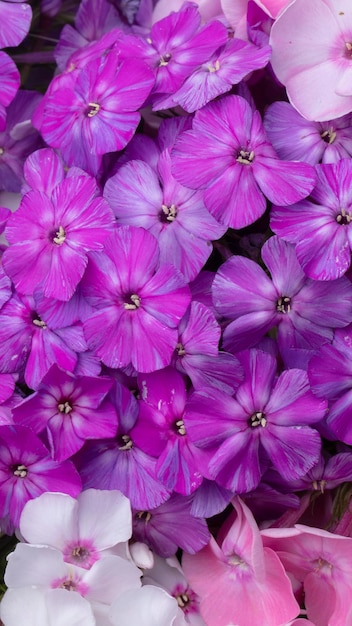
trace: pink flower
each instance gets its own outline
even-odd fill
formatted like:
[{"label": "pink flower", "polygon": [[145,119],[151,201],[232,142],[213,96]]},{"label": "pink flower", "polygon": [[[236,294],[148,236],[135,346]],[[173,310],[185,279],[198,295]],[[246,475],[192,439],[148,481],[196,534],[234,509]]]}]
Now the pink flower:
[{"label": "pink flower", "polygon": [[352,48],[352,14],[349,0],[309,0],[294,0],[281,14],[272,27],[270,41],[272,48],[272,66],[278,78],[285,86],[292,105],[308,120],[322,121],[342,116],[352,110],[352,68],[351,64]]},{"label": "pink flower", "polygon": [[285,622],[296,617],[300,609],[294,598],[290,582],[278,557],[273,550],[263,547],[259,531],[250,510],[238,498],[232,501],[238,515],[219,545],[213,537],[207,546],[195,555],[184,554],[182,564],[185,575],[191,586],[200,597],[200,612],[207,626],[228,626],[233,623],[239,626],[252,626],[257,623],[263,626],[281,626]]}]

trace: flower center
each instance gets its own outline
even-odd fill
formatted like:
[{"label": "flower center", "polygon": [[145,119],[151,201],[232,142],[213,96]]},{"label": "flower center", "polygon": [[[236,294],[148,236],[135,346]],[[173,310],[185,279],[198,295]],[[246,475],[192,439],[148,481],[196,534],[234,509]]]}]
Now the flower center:
[{"label": "flower center", "polygon": [[183,609],[189,604],[190,600],[189,596],[185,593],[179,594],[181,595],[176,596],[176,599],[179,607]]},{"label": "flower center", "polygon": [[350,59],[352,58],[352,43],[350,42],[345,42],[345,56]]},{"label": "flower center", "polygon": [[15,477],[25,478],[27,476],[28,470],[25,465],[20,464],[11,468]]},{"label": "flower center", "polygon": [[0,147],[0,156],[2,156],[3,155],[5,151],[3,147]]},{"label": "flower center", "polygon": [[98,111],[99,113],[101,107],[100,106],[98,103],[90,102],[88,104],[87,110],[86,108],[85,115],[90,118],[91,118],[98,114]]},{"label": "flower center", "polygon": [[128,435],[122,435],[120,439],[121,446],[119,446],[119,450],[124,450],[122,451],[129,450],[133,447],[133,443],[131,439]]},{"label": "flower center", "polygon": [[54,243],[57,245],[62,245],[64,242],[66,238],[66,234],[64,228],[60,225],[58,230],[56,231],[55,235],[52,239],[53,243]]},{"label": "flower center", "polygon": [[176,348],[178,356],[182,356],[181,357],[186,355],[186,351],[182,343],[178,343],[176,346]]},{"label": "flower center", "polygon": [[140,511],[136,513],[136,518],[138,518],[140,520],[145,521],[146,525],[149,522],[152,516],[150,512],[148,511]]},{"label": "flower center", "polygon": [[213,65],[211,64],[209,64],[206,66],[209,72],[212,73],[218,71],[220,68],[220,63],[218,59]]},{"label": "flower center", "polygon": [[58,409],[60,413],[63,413],[67,415],[74,409],[68,401],[63,401],[58,404]]},{"label": "flower center", "polygon": [[251,427],[255,428],[259,426],[263,427],[264,428],[266,426],[267,422],[263,412],[255,412],[250,418],[249,423]]},{"label": "flower center", "polygon": [[81,546],[76,546],[72,551],[72,557],[77,561],[81,562],[86,560],[90,553],[87,549]]},{"label": "flower center", "polygon": [[313,561],[313,563],[315,566],[315,571],[324,571],[325,573],[329,573],[331,576],[331,570],[333,569],[333,565],[325,559],[323,557],[319,557],[319,558]]},{"label": "flower center", "polygon": [[255,155],[254,156],[254,151],[249,151],[241,149],[238,153],[236,157],[236,161],[242,164],[249,165],[253,162]]},{"label": "flower center", "polygon": [[167,66],[171,59],[171,54],[169,53],[164,53],[160,58],[159,63],[159,67]]},{"label": "flower center", "polygon": [[174,424],[175,429],[177,433],[178,434],[182,436],[186,435],[186,431],[184,423],[182,419],[178,419]]},{"label": "flower center", "polygon": [[45,329],[47,328],[46,324],[35,311],[32,316],[32,323],[36,326],[40,328]]},{"label": "flower center", "polygon": [[141,300],[139,296],[137,294],[133,294],[129,296],[130,302],[124,302],[124,306],[125,310],[135,310],[140,307]]},{"label": "flower center", "polygon": [[172,222],[176,219],[177,215],[177,207],[173,204],[170,206],[163,204],[161,208],[162,210],[160,214],[160,221],[164,223],[170,223]]},{"label": "flower center", "polygon": [[330,129],[324,131],[321,133],[320,134],[321,137],[325,143],[332,144],[335,140],[337,135],[335,131],[334,131],[332,127],[328,128]]},{"label": "flower center", "polygon": [[316,492],[317,491],[319,490],[323,495],[325,489],[326,481],[324,480],[316,481],[315,479],[312,483],[313,488]]},{"label": "flower center", "polygon": [[287,296],[282,296],[277,300],[276,307],[277,312],[286,314],[291,312],[291,298]]},{"label": "flower center", "polygon": [[338,224],[343,225],[348,225],[351,221],[352,217],[350,212],[346,212],[346,208],[342,208],[340,212],[336,217],[336,220]]}]

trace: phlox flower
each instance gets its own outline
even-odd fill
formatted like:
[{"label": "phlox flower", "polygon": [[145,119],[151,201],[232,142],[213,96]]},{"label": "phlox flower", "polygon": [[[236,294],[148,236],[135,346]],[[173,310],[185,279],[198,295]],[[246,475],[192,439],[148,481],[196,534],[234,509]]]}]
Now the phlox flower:
[{"label": "phlox flower", "polygon": [[[306,277],[297,259],[294,246],[277,237],[271,237],[261,249],[262,258],[271,275],[271,280],[261,267],[250,259],[239,256],[234,256],[227,260],[219,269],[212,285],[214,304],[218,312],[226,319],[232,320],[224,330],[223,339],[223,347],[235,352],[255,345],[271,327],[277,326],[279,348],[284,360],[292,350],[303,349],[312,351],[333,338],[333,329],[347,326],[350,322],[352,311],[352,297],[350,283],[345,276],[333,281],[316,281]],[[340,307],[335,307],[338,300]]]},{"label": "phlox flower", "polygon": [[77,354],[86,350],[87,345],[84,339],[82,325],[77,323],[62,327],[59,319],[57,323],[47,324],[45,317],[47,303],[39,293],[33,298],[29,296],[20,296],[15,293],[2,308],[0,312],[0,371],[4,373],[19,373],[30,388],[36,389],[40,382],[52,365],[56,364],[63,370],[73,371],[77,362]]},{"label": "phlox flower", "polygon": [[190,585],[200,597],[200,612],[207,626],[228,626],[232,624],[239,626],[252,626],[257,623],[266,626],[279,626],[298,615],[299,607],[294,597],[290,582],[277,555],[274,551],[263,546],[259,531],[253,516],[247,506],[237,498],[232,501],[237,515],[230,527],[222,533],[218,544],[212,536],[208,545],[195,555],[184,554],[182,561],[183,570]]},{"label": "phlox flower", "polygon": [[150,584],[161,588],[165,590],[173,597],[177,600],[178,607],[178,614],[174,624],[177,626],[185,626],[189,624],[192,626],[205,626],[204,622],[199,613],[199,599],[196,593],[190,587],[183,573],[178,560],[174,557],[163,559],[155,554],[153,567],[143,574],[142,585],[146,585]]},{"label": "phlox flower", "polygon": [[351,188],[352,172],[352,161],[348,159],[342,159],[336,163],[330,164],[321,164],[316,167],[317,183],[309,198],[289,207],[272,207],[270,225],[273,231],[285,240],[296,245],[295,249],[298,260],[306,275],[315,280],[334,280],[344,275],[350,266],[351,260],[352,238],[352,192]]},{"label": "phlox flower", "polygon": [[30,429],[19,426],[0,426],[0,449],[1,453],[0,468],[0,517],[8,516],[10,523],[17,528],[22,510],[27,501],[38,496],[45,491],[57,491],[69,494],[75,498],[81,490],[81,480],[72,463],[68,461],[58,463],[52,460],[46,447]]},{"label": "phlox flower", "polygon": [[[19,72],[13,60],[4,52],[0,51],[0,119],[0,132],[4,132],[6,125],[6,109],[14,98],[20,86],[20,77]],[[2,5],[6,3],[1,2]]]},{"label": "phlox flower", "polygon": [[129,224],[135,226],[141,226],[153,234],[158,241],[160,252],[159,264],[171,263],[182,272],[187,282],[195,278],[209,257],[212,251],[211,241],[223,236],[226,228],[217,223],[204,206],[203,194],[186,188],[179,184],[171,174],[171,163],[169,150],[164,150],[158,158],[157,174],[149,164],[138,160],[133,160],[121,166],[116,174],[106,182],[103,194],[112,208],[119,224]]},{"label": "phlox flower", "polygon": [[243,97],[230,95],[209,104],[196,112],[192,124],[192,130],[186,131],[179,136],[171,153],[173,174],[180,183],[193,189],[204,189],[204,202],[211,214],[222,224],[238,229],[253,223],[263,214],[266,208],[266,198],[277,204],[289,205],[307,196],[314,187],[315,173],[312,167],[303,163],[280,161],[268,140],[258,111],[253,111],[249,103]]},{"label": "phlox flower", "polygon": [[138,624],[138,626],[177,626],[176,618],[178,611],[178,605],[176,600],[166,592],[158,587],[151,585],[145,585],[141,589],[128,591],[114,601],[109,612],[110,622],[114,626],[131,626],[131,624]]},{"label": "phlox flower", "polygon": [[67,593],[66,589],[59,589],[51,590],[45,593],[41,589],[32,587],[18,588],[8,589],[3,598],[0,607],[0,616],[3,622],[7,626],[17,626],[22,623],[28,626],[79,626],[97,626],[90,604],[82,597],[77,594]]},{"label": "phlox flower", "polygon": [[111,489],[119,490],[130,499],[132,506],[137,509],[147,509],[156,507],[169,498],[171,492],[156,478],[156,460],[142,450],[136,443],[134,436],[134,428],[138,420],[139,408],[138,402],[132,393],[120,383],[116,383],[110,394],[110,399],[116,409],[117,417],[117,433],[116,437],[86,444],[75,460],[83,482],[84,488]]},{"label": "phlox flower", "polygon": [[352,538],[333,534],[327,531],[298,524],[293,528],[274,528],[266,529],[261,532],[264,545],[274,550],[282,562],[287,572],[291,573],[299,582],[303,583],[306,610],[308,618],[318,625],[340,626],[351,623],[351,607],[349,599],[351,595],[351,578]]},{"label": "phlox flower", "polygon": [[117,427],[116,420],[116,413],[112,404],[105,399],[113,381],[109,378],[87,377],[89,376],[77,377],[70,373],[61,370],[54,364],[39,385],[36,392],[15,407],[13,414],[14,418],[14,423],[30,427],[36,433],[46,432],[53,460],[62,461],[68,458],[78,451],[84,444],[86,440],[106,438],[115,436]]},{"label": "phlox flower", "polygon": [[352,12],[349,0],[313,0],[307,5],[304,0],[296,0],[289,4],[276,20],[271,31],[270,43],[272,47],[272,67],[278,79],[285,85],[291,104],[305,117],[310,120],[320,121],[329,120],[349,113],[352,108],[351,65]]},{"label": "phlox flower", "polygon": [[[132,137],[140,120],[140,115],[137,111],[143,104],[154,83],[154,73],[139,59],[120,61],[118,52],[113,50],[102,57],[92,60],[87,66],[59,76],[55,88],[51,88],[44,97],[42,115],[39,126],[42,136],[51,147],[59,148],[68,165],[76,165],[91,172],[96,168],[95,156],[123,149]],[[91,163],[91,154],[94,158]]]},{"label": "phlox flower", "polygon": [[109,549],[130,539],[132,532],[132,521],[130,504],[127,498],[115,490],[108,491],[89,489],[80,493],[76,499],[68,495],[60,493],[44,493],[38,497],[26,503],[21,515],[19,527],[21,535],[26,542],[33,544],[44,544],[58,550],[62,553],[65,562],[88,570],[95,562],[109,554]]},{"label": "phlox flower", "polygon": [[180,372],[189,376],[195,389],[199,389],[209,386],[214,387],[228,393],[234,393],[242,379],[242,369],[236,357],[228,353],[217,350],[221,334],[221,329],[212,311],[201,302],[193,301],[180,323],[178,330],[179,334],[173,361],[174,367]]},{"label": "phlox flower", "polygon": [[129,226],[122,226],[113,232],[106,242],[104,252],[91,254],[89,264],[82,285],[83,293],[87,299],[97,310],[84,324],[84,332],[89,347],[100,357],[104,364],[114,368],[127,366],[131,363],[138,372],[150,372],[167,366],[171,362],[172,354],[177,342],[177,327],[190,301],[190,292],[181,274],[171,265],[163,265],[159,268],[159,248],[156,239],[146,229]]},{"label": "phlox flower", "polygon": [[44,296],[62,300],[69,300],[82,277],[88,261],[87,252],[103,248],[103,243],[113,226],[113,215],[106,201],[99,196],[95,180],[86,176],[67,177],[56,186],[50,197],[39,191],[30,191],[23,197],[20,207],[9,219],[5,231],[5,235],[10,244],[3,256],[4,269],[11,278],[20,293],[32,294],[36,288],[41,286]]},{"label": "phlox flower", "polygon": [[276,379],[276,360],[270,355],[259,350],[254,349],[240,355],[240,360],[244,368],[245,377],[234,398],[222,395],[217,391],[205,390],[193,393],[186,408],[184,419],[185,427],[191,441],[200,448],[211,452],[211,459],[208,468],[211,477],[216,480],[224,487],[238,493],[249,492],[258,486],[263,472],[263,457],[267,456],[277,470],[286,480],[303,476],[318,461],[321,445],[319,434],[309,426],[323,419],[326,409],[326,403],[312,395],[306,372],[296,369],[291,369],[284,372]]},{"label": "phlox flower", "polygon": [[141,510],[133,510],[133,536],[139,541],[143,542],[159,555],[163,557],[173,556],[179,548],[190,554],[194,554],[207,544],[210,538],[210,533],[205,519],[191,515],[192,497],[173,493],[169,499],[158,507]]},{"label": "phlox flower", "polygon": [[335,163],[344,158],[352,157],[352,114],[348,114],[340,118],[320,122],[310,121],[301,116],[288,102],[278,102],[271,104],[265,112],[264,121],[265,129],[274,148],[281,159],[301,161],[314,165],[320,162],[325,163]]}]

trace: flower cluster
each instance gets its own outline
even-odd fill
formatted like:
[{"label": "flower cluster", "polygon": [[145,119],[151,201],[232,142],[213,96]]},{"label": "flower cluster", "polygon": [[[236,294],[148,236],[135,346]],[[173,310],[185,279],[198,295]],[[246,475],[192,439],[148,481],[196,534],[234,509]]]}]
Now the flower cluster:
[{"label": "flower cluster", "polygon": [[8,557],[0,615],[3,626],[130,626],[301,626],[347,626],[352,623],[350,546],[352,534],[352,377],[352,90],[351,86],[352,10],[347,0],[196,0],[32,0],[0,1],[1,92],[0,99],[0,497],[0,557]]}]

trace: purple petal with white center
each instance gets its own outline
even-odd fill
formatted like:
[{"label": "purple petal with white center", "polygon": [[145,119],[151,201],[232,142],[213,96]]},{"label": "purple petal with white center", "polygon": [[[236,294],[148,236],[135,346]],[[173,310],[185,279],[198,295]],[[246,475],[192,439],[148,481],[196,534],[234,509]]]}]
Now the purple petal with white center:
[{"label": "purple petal with white center", "polygon": [[237,391],[236,400],[242,406],[248,417],[258,411],[263,411],[271,396],[273,384],[276,376],[277,364],[275,357],[261,350],[253,349],[239,354],[239,359],[244,369],[244,380]]},{"label": "purple petal with white center", "polygon": [[182,373],[186,373],[191,380],[195,390],[201,390],[209,387],[214,388],[231,395],[235,392],[243,378],[242,369],[237,358],[231,354],[220,352],[216,355],[188,354],[177,359],[174,366]]},{"label": "purple petal with white center", "polygon": [[352,442],[352,434],[351,423],[352,409],[351,404],[352,394],[352,390],[349,390],[339,398],[330,406],[327,418],[327,424],[334,436],[339,440],[350,445]]},{"label": "purple petal with white center", "polygon": [[246,493],[251,491],[257,487],[260,481],[262,473],[260,467],[258,455],[259,445],[259,437],[253,437],[248,427],[245,432],[239,432],[229,437],[224,442],[213,456],[209,466],[209,472],[212,478],[219,482],[223,487],[232,491],[232,493]]},{"label": "purple petal with white center", "polygon": [[191,512],[195,517],[202,517],[207,518],[222,512],[228,505],[232,497],[232,492],[221,487],[217,482],[204,479],[202,483],[194,493]]},{"label": "purple petal with white center", "polygon": [[343,350],[343,344],[339,350],[339,346],[326,344],[322,346],[317,354],[312,357],[309,363],[308,370],[309,381],[314,393],[319,397],[331,399],[336,399],[338,396],[351,388],[352,372],[352,361],[349,354],[349,347],[347,342],[347,350]]},{"label": "purple petal with white center", "polygon": [[287,296],[291,297],[301,290],[306,281],[304,273],[297,260],[294,246],[289,244],[275,236],[268,239],[263,246],[261,252],[262,258],[270,272],[273,283],[279,296]]}]

